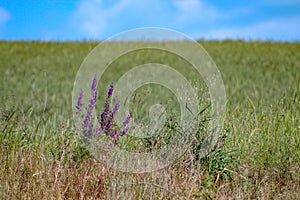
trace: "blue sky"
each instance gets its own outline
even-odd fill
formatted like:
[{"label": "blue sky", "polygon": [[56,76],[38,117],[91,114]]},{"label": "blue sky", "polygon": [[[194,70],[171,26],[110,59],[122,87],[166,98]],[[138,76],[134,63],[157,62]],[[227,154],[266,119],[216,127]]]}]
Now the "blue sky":
[{"label": "blue sky", "polygon": [[84,40],[102,40],[123,31],[136,28],[147,27],[161,27],[173,29],[182,33],[194,39],[232,39],[290,41],[300,41],[300,0],[254,0],[250,1],[232,0],[224,0],[220,1],[214,0],[0,0],[0,40],[43,40],[47,41]]}]

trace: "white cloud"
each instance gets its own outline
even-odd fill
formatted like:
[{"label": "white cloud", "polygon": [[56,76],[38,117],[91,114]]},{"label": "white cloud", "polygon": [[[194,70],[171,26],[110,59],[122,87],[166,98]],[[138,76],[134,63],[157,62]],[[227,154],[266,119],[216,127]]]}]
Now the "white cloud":
[{"label": "white cloud", "polygon": [[10,19],[11,15],[10,13],[3,8],[0,7],[0,25],[3,25]]},{"label": "white cloud", "polygon": [[183,23],[183,22],[204,21],[210,22],[222,17],[221,13],[214,7],[205,4],[200,0],[174,0],[173,3],[178,10],[179,11],[176,15],[177,21]]},{"label": "white cloud", "polygon": [[175,0],[174,3],[179,9],[185,12],[196,11],[202,10],[203,6],[203,5],[200,1],[196,0]]},{"label": "white cloud", "polygon": [[104,7],[104,1],[100,0],[84,0],[80,2],[80,3],[77,9],[71,17],[71,22],[75,29],[79,30],[85,37],[90,38],[100,38],[107,29],[111,26],[112,20],[116,15],[123,10],[128,3],[128,0],[123,0],[109,7]]},{"label": "white cloud", "polygon": [[[167,1],[153,0],[121,0],[108,4],[113,1],[96,0],[81,0],[71,17],[71,32],[71,36],[68,30],[60,35],[67,35],[64,37],[69,37],[79,39],[105,39],[109,36],[125,30],[142,26],[159,26],[174,29],[183,32],[192,38],[221,39],[253,39],[296,40],[300,40],[300,16],[293,19],[283,19],[271,20],[250,25],[240,25],[228,27],[231,21],[235,22],[244,17],[247,18],[256,13],[255,9],[251,8],[237,9],[228,10],[224,12],[214,5],[205,2],[201,0],[171,0]],[[224,28],[219,27],[224,21]],[[287,0],[291,2],[295,2],[298,0]]]},{"label": "white cloud", "polygon": [[[224,18],[224,16],[214,7],[205,4],[200,0],[172,0],[168,1],[152,0],[121,0],[109,5],[103,0],[81,0],[78,6],[71,17],[71,21],[72,27],[80,37],[84,37],[90,39],[102,39],[115,32],[123,31],[129,28],[138,28],[141,26],[159,26],[168,28],[181,29],[190,26],[194,26],[198,23],[206,23],[208,24],[217,19]],[[176,8],[170,11],[170,5]]]},{"label": "white cloud", "polygon": [[[282,40],[289,41],[296,40],[300,41],[300,16],[289,19],[281,19],[271,20],[244,27],[228,28],[212,30],[207,32],[202,32],[202,36],[207,39],[247,39],[278,40]],[[200,35],[198,32],[198,38]]]}]

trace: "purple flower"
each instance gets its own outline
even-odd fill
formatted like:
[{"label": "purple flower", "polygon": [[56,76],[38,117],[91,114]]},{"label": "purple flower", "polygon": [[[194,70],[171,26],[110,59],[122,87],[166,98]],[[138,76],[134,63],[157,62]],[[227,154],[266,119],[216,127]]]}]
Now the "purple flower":
[{"label": "purple flower", "polygon": [[93,93],[93,97],[90,102],[90,110],[93,110],[95,107],[98,95],[97,91],[94,91]]},{"label": "purple flower", "polygon": [[[116,125],[113,123],[113,121],[114,117],[118,110],[120,106],[119,101],[115,106],[111,112],[110,110],[110,116],[109,116],[105,127],[106,133],[107,134],[109,134],[109,129],[110,129],[114,126]],[[107,115],[106,116],[107,118]]]},{"label": "purple flower", "polygon": [[111,97],[112,96],[114,87],[113,84],[110,84],[110,88],[108,92],[108,97]]},{"label": "purple flower", "polygon": [[111,129],[111,122],[109,119],[105,127],[105,133],[108,134],[109,134],[109,130]]},{"label": "purple flower", "polygon": [[77,114],[80,112],[81,112],[82,108],[82,102],[84,95],[84,94],[85,93],[81,92],[78,98],[76,109],[77,109],[76,115]]},{"label": "purple flower", "polygon": [[95,106],[97,100],[98,94],[96,90],[97,82],[96,76],[93,80],[92,86],[91,88],[93,97],[90,102],[90,110],[93,110]]},{"label": "purple flower", "polygon": [[[110,112],[111,114],[109,100],[107,99],[105,103],[105,107],[103,112],[102,112],[100,116],[101,116],[101,126],[106,128],[105,129],[106,131],[108,126],[110,128],[111,123],[110,125],[112,119],[110,118],[114,118],[114,116],[119,108],[119,104],[118,102],[116,106],[115,106],[109,119],[107,119],[109,115]],[[110,84],[110,87],[108,91],[108,98],[110,98],[112,96],[114,87],[113,84]],[[106,132],[107,134],[107,131]]]},{"label": "purple flower", "polygon": [[83,128],[86,129],[89,127],[90,120],[91,116],[91,112],[89,111],[86,116],[83,124]]},{"label": "purple flower", "polygon": [[109,104],[107,100],[105,104],[105,109],[104,110],[101,114],[101,126],[103,127],[107,124],[105,124],[107,117],[109,113]]},{"label": "purple flower", "polygon": [[127,117],[123,123],[123,126],[126,127],[129,123],[132,117],[132,113],[130,113]]},{"label": "purple flower", "polygon": [[97,83],[96,75],[93,80],[92,87],[91,88],[92,92],[95,92],[96,91]]},{"label": "purple flower", "polygon": [[122,136],[126,134],[129,130],[129,128],[127,126],[129,123],[132,117],[132,113],[130,113],[127,117],[123,123],[124,128],[122,132],[121,131],[120,136]]},{"label": "purple flower", "polygon": [[113,109],[112,113],[111,114],[111,118],[115,118],[114,117],[119,109],[120,105],[120,104],[118,101]]},{"label": "purple flower", "polygon": [[129,128],[127,127],[125,128],[124,129],[120,134],[120,136],[123,136],[128,132]]},{"label": "purple flower", "polygon": [[[90,100],[90,104],[89,109],[84,121],[83,126],[84,129],[88,129],[88,135],[92,136],[93,127],[93,123],[91,121],[91,115],[95,107],[98,95],[97,90],[96,92],[97,81],[96,76],[93,80],[92,87],[91,87],[93,95],[92,99]],[[80,99],[80,96],[79,97]]]},{"label": "purple flower", "polygon": [[[110,84],[110,87],[108,91],[108,95],[105,103],[104,110],[101,114],[101,120],[99,120],[100,126],[96,128],[95,133],[96,137],[100,133],[104,133],[111,138],[114,142],[114,147],[118,144],[120,137],[124,136],[129,131],[130,127],[127,126],[132,118],[131,112],[123,122],[124,129],[120,130],[118,126],[115,124],[114,119],[120,107],[120,103],[115,99],[113,100],[115,105],[111,111],[110,99],[112,96],[114,88],[113,84]],[[94,125],[92,119],[92,114],[95,108],[98,96],[97,89],[97,80],[95,76],[91,87],[92,95],[90,102],[85,118],[83,122],[83,129],[82,134],[88,136],[92,136],[93,134]],[[77,110],[76,115],[82,110],[82,101],[84,97],[84,93],[82,91],[79,95],[76,108]]]},{"label": "purple flower", "polygon": [[113,138],[117,136],[117,131],[113,131],[110,135],[111,138]]}]

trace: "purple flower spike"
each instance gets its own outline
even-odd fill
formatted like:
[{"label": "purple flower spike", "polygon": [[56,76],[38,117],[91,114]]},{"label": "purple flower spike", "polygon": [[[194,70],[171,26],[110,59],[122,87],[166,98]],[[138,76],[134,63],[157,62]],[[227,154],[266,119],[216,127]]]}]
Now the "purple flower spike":
[{"label": "purple flower spike", "polygon": [[78,98],[76,109],[77,109],[76,115],[77,114],[80,112],[81,112],[82,108],[82,102],[84,95],[84,94],[85,93],[81,92]]},{"label": "purple flower spike", "polygon": [[129,129],[127,126],[120,134],[121,137],[125,135],[125,133],[126,135]]},{"label": "purple flower spike", "polygon": [[126,134],[128,134],[126,133],[130,130],[129,129],[127,126],[129,123],[132,117],[132,113],[130,113],[127,117],[123,123],[124,129],[120,134],[120,136],[124,136]]},{"label": "purple flower spike", "polygon": [[105,108],[103,112],[101,114],[101,123],[102,127],[105,127],[105,122],[109,113],[109,105],[108,100],[105,104]]},{"label": "purple flower spike", "polygon": [[106,134],[109,134],[109,131],[111,127],[111,121],[108,121],[106,125],[105,130]]},{"label": "purple flower spike", "polygon": [[89,127],[90,120],[91,116],[91,112],[89,111],[86,116],[84,121],[83,128],[86,129]]},{"label": "purple flower spike", "polygon": [[127,117],[123,123],[124,127],[126,127],[129,123],[132,117],[132,113],[130,113]]},{"label": "purple flower spike", "polygon": [[111,138],[113,138],[117,136],[117,131],[113,131],[110,135]]},{"label": "purple flower spike", "polygon": [[[132,118],[132,112],[127,116],[123,123],[123,130],[120,130],[118,126],[115,123],[115,117],[120,107],[120,103],[115,98],[113,102],[114,107],[111,106],[110,101],[113,94],[114,86],[115,85],[111,84],[110,85],[107,95],[108,94],[107,98],[105,102],[104,111],[100,114],[101,119],[99,120],[100,126],[94,128],[94,122],[92,119],[92,114],[95,109],[96,103],[98,97],[97,88],[98,81],[94,76],[93,82],[91,86],[92,97],[89,103],[88,109],[86,110],[86,114],[85,118],[83,122],[83,127],[82,134],[89,137],[94,135],[95,136],[99,136],[100,133],[105,134],[112,139],[115,147],[121,138],[128,133],[130,129],[134,129],[134,127],[130,127],[128,126]],[[77,110],[76,114],[82,111],[83,107],[82,100],[83,102],[84,94],[82,91],[79,95],[76,108]],[[93,134],[94,129],[95,133]]]},{"label": "purple flower spike", "polygon": [[120,108],[120,104],[118,101],[113,109],[111,116],[111,118],[115,118],[114,117],[119,109]]},{"label": "purple flower spike", "polygon": [[95,91],[93,94],[93,97],[90,102],[90,110],[93,110],[95,107],[98,95],[99,94]]},{"label": "purple flower spike", "polygon": [[111,97],[112,96],[114,87],[113,84],[110,84],[110,88],[108,92],[108,97]]},{"label": "purple flower spike", "polygon": [[97,82],[96,76],[93,80],[92,87],[91,86],[93,97],[91,100],[90,105],[90,110],[93,110],[95,106],[97,100],[98,94],[96,90]]},{"label": "purple flower spike", "polygon": [[[88,112],[86,116],[83,124],[83,128],[87,130],[88,128],[88,135],[91,136],[93,131],[93,122],[91,122],[91,116],[96,104],[97,99],[98,95],[97,90],[96,92],[97,81],[96,76],[93,80],[92,86],[91,87],[93,95],[92,99],[90,100],[90,104]],[[80,96],[79,97],[80,99]]]},{"label": "purple flower spike", "polygon": [[96,91],[97,83],[96,75],[93,80],[92,87],[91,88],[92,92],[95,92]]}]

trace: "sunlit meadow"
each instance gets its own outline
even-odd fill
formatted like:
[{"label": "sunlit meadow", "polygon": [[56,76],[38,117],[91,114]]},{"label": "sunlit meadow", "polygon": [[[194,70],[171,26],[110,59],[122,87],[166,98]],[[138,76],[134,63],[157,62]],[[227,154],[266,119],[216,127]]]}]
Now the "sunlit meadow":
[{"label": "sunlit meadow", "polygon": [[[199,41],[215,61],[223,77],[228,99],[225,126],[217,145],[210,154],[203,158],[197,156],[202,137],[200,133],[205,133],[205,126],[199,126],[199,135],[183,156],[167,168],[150,173],[136,174],[124,173],[115,171],[93,157],[85,147],[80,136],[81,131],[73,124],[72,91],[76,73],[85,57],[98,44],[93,42],[61,43],[21,42],[0,42],[0,168],[0,199],[300,199],[300,86],[300,43],[251,42],[235,41],[211,42]],[[108,81],[107,85],[99,85],[97,92],[107,95],[98,99],[101,110],[100,114],[105,112],[106,97],[109,97],[109,89],[114,87]],[[129,57],[114,65],[133,65],[137,63]],[[167,126],[176,129],[176,123],[169,118]],[[143,59],[152,60],[156,55],[147,54]],[[182,66],[182,71],[192,78],[193,75]],[[107,71],[107,77],[117,69],[117,67]],[[174,60],[165,60],[169,65],[176,64]],[[151,141],[143,143],[151,147]],[[108,135],[113,139],[114,133]],[[78,111],[82,111],[79,103]],[[111,114],[115,107],[111,107]],[[142,96],[144,91],[139,91]]]}]

